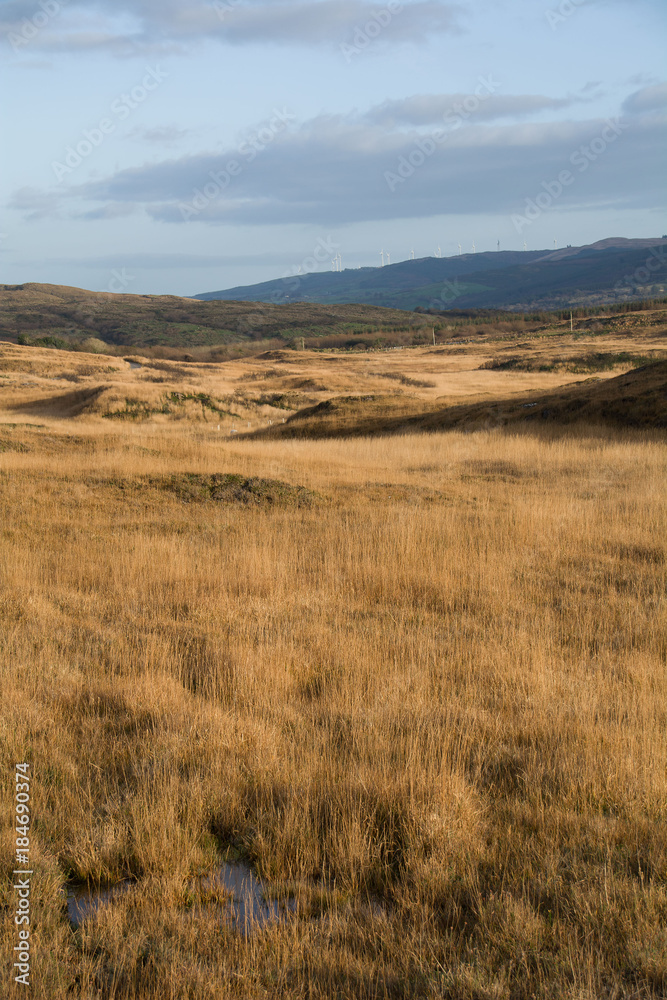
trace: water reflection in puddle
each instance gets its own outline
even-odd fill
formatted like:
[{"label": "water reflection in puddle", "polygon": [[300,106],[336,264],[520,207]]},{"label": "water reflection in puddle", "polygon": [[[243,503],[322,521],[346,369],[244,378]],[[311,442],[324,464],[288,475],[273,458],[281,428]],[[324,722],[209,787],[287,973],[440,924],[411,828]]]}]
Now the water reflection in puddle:
[{"label": "water reflection in puddle", "polygon": [[78,927],[87,918],[95,914],[99,906],[130,890],[134,884],[130,882],[122,882],[112,887],[106,888],[98,888],[87,885],[71,887],[67,888],[67,909],[69,920],[74,927]]},{"label": "water reflection in puddle", "polygon": [[288,912],[293,912],[295,908],[294,900],[266,899],[263,885],[254,875],[249,867],[240,863],[226,863],[214,874],[205,878],[201,884],[203,889],[212,890],[225,889],[231,897],[224,907],[224,916],[240,929],[260,928],[272,922],[285,918]]},{"label": "water reflection in puddle", "polygon": [[[220,909],[221,917],[238,929],[248,933],[285,918],[291,912],[295,910],[294,900],[279,900],[266,899],[264,887],[246,864],[238,863],[224,863],[218,871],[201,879],[198,885],[204,897],[198,909],[209,913],[213,906]],[[135,888],[136,883],[126,881],[109,888],[97,888],[88,886],[72,887],[67,891],[67,911],[70,922],[76,929],[85,920],[94,916],[100,906]],[[229,899],[213,903],[206,900],[207,894],[229,894]]]}]

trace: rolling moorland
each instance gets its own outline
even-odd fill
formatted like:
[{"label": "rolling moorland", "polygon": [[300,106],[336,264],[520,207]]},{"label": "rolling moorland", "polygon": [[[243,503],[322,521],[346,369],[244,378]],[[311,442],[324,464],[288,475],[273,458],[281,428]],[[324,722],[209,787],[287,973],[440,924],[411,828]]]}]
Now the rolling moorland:
[{"label": "rolling moorland", "polygon": [[398,335],[409,343],[416,337],[426,341],[432,337],[433,319],[415,314],[363,305],[343,304],[333,308],[301,303],[274,305],[239,302],[203,302],[179,297],[100,293],[63,286],[28,283],[20,286],[0,286],[0,338],[38,343],[51,338],[44,346],[79,348],[96,353],[114,353],[114,348],[151,348],[153,354],[190,360],[203,357],[218,361],[273,346],[284,346],[306,337],[333,337],[344,343],[359,336],[392,337]]},{"label": "rolling moorland", "polygon": [[406,310],[490,309],[545,310],[613,304],[624,300],[665,295],[667,238],[638,240],[610,238],[588,246],[536,251],[467,253],[447,258],[432,257],[406,261],[382,267],[365,267],[337,272],[314,273],[198,295],[201,300],[238,300],[283,303],[295,301],[336,304],[353,302]]},{"label": "rolling moorland", "polygon": [[[158,357],[154,346],[115,354],[0,343],[0,677],[4,696],[0,730],[4,760],[31,762],[32,978],[48,998],[421,998],[459,1000],[656,1000],[667,993],[667,638],[665,632],[667,450],[667,310],[659,303],[647,308],[568,318],[450,318],[438,328],[439,343],[392,350],[333,349],[324,336],[271,347],[215,361],[204,343],[179,358]],[[207,879],[227,861],[250,866],[281,916],[244,934],[231,922],[229,894]],[[0,846],[2,912],[13,913],[14,831],[5,819]],[[64,892],[121,887],[73,927]],[[13,924],[3,921],[3,976],[11,998],[25,995],[12,981]],[[2,816],[11,816],[13,785],[2,783]]]},{"label": "rolling moorland", "polygon": [[583,306],[554,311],[520,312],[458,309],[409,311],[349,303],[330,306],[304,302],[272,303],[232,301],[198,301],[179,297],[99,293],[70,287],[28,283],[16,286],[0,286],[0,342],[119,356],[139,350],[146,356],[167,360],[220,362],[282,348],[336,349],[353,350],[426,345],[436,343],[481,341],[487,336],[513,339],[567,332],[572,314],[578,332],[629,333],[648,321],[654,322],[666,299],[646,299],[622,302],[612,306]]}]

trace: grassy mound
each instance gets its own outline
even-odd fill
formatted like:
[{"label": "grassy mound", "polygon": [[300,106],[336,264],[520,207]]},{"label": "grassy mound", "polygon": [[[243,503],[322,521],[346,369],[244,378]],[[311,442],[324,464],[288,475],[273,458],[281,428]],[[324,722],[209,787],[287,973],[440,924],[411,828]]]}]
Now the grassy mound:
[{"label": "grassy mound", "polygon": [[659,361],[603,381],[593,378],[547,392],[485,402],[468,403],[445,407],[420,401],[369,396],[331,399],[295,414],[286,423],[254,433],[261,436],[280,437],[320,438],[377,435],[405,432],[447,430],[470,430],[521,424],[569,425],[576,423],[599,426],[660,429],[667,428],[667,361]]},{"label": "grassy mound", "polygon": [[258,477],[246,477],[236,474],[215,474],[209,475],[185,473],[158,480],[152,479],[150,483],[173,493],[186,502],[198,502],[215,501],[220,503],[235,504],[250,506],[270,506],[274,505],[304,507],[311,506],[319,495],[299,485],[292,485],[283,481]]}]

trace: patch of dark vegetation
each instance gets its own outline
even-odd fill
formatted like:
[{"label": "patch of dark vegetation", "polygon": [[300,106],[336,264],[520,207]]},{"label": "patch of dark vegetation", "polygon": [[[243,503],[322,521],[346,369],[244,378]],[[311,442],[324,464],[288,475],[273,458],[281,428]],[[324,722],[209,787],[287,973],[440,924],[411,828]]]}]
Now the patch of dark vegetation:
[{"label": "patch of dark vegetation", "polygon": [[49,335],[35,338],[31,338],[24,334],[18,334],[17,343],[22,346],[29,346],[71,351],[74,347],[70,341],[60,337]]},{"label": "patch of dark vegetation", "polygon": [[513,371],[567,371],[575,373],[585,373],[599,371],[607,371],[623,365],[636,368],[664,358],[665,352],[653,352],[649,355],[626,352],[591,352],[590,354],[551,359],[529,358],[516,355],[505,358],[495,358],[480,365],[478,370]]},{"label": "patch of dark vegetation", "polygon": [[306,390],[322,392],[323,391],[328,391],[328,387],[311,378],[296,378],[291,381],[293,388],[301,390]]},{"label": "patch of dark vegetation", "polygon": [[309,507],[321,499],[320,495],[299,485],[293,485],[283,481],[256,477],[248,477],[238,474],[211,474],[181,473],[169,477],[153,478],[149,480],[149,484],[172,493],[185,502],[204,502],[211,501],[248,506],[278,506]]},{"label": "patch of dark vegetation", "polygon": [[168,398],[172,403],[181,404],[187,401],[198,403],[202,406],[202,409],[206,409],[218,414],[222,414],[230,416],[235,416],[229,411],[224,409],[208,394],[203,392],[193,393],[172,392],[168,394]]},{"label": "patch of dark vegetation", "polygon": [[163,414],[168,414],[172,412],[166,400],[160,407],[152,407],[144,400],[132,398],[125,398],[125,409],[111,411],[103,414],[106,419],[139,420],[149,419],[153,415],[162,413]]},{"label": "patch of dark vegetation", "polygon": [[665,560],[665,554],[664,550],[658,547],[645,546],[641,545],[630,545],[622,544],[615,547],[615,553],[619,559],[625,560],[633,562],[661,565]]},{"label": "patch of dark vegetation", "polygon": [[218,415],[235,416],[232,412],[223,408],[218,401],[208,394],[203,392],[195,393],[186,393],[174,391],[166,394],[158,405],[151,405],[148,401],[131,397],[126,397],[124,408],[111,411],[103,414],[106,419],[139,420],[145,420],[154,415],[168,415],[174,413],[174,407],[180,407],[189,402],[199,404],[202,408],[202,415],[208,410]]},{"label": "patch of dark vegetation", "polygon": [[308,397],[296,392],[288,392],[286,393],[265,393],[253,398],[252,402],[258,405],[265,405],[284,410],[294,411],[313,403],[312,397]]},{"label": "patch of dark vegetation", "polygon": [[409,386],[434,388],[437,384],[427,380],[415,379],[400,373],[384,372],[370,372],[369,374],[374,377],[380,377],[399,381],[402,385]]},{"label": "patch of dark vegetation", "polygon": [[452,321],[469,322],[497,323],[512,319],[521,322],[551,323],[560,321],[569,324],[570,316],[575,322],[580,320],[581,327],[608,321],[610,311],[616,314],[635,314],[664,308],[667,303],[666,297],[656,297],[619,302],[572,306],[565,308],[546,308],[510,306],[495,308],[474,308],[441,310],[418,307],[414,308],[415,313],[433,316],[441,315]]},{"label": "patch of dark vegetation", "polygon": [[[269,368],[263,371],[255,371],[246,373],[239,377],[238,381],[243,382],[263,380],[267,380],[278,377],[278,378],[282,377],[284,373],[275,368]],[[271,352],[266,352],[267,354]]]},{"label": "patch of dark vegetation", "polygon": [[0,453],[10,451],[24,453],[30,451],[30,447],[20,442],[5,438],[0,438]]}]

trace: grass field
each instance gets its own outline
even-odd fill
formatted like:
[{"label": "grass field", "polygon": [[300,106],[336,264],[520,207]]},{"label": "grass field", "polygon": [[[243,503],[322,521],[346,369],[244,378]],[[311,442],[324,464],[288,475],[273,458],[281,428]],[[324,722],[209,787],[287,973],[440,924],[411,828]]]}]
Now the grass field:
[{"label": "grass field", "polygon": [[[658,998],[667,994],[667,644],[665,625],[667,454],[664,429],[604,424],[517,423],[513,426],[314,439],[282,436],[282,421],[302,408],[346,396],[375,396],[387,414],[509,398],[523,403],[576,382],[591,393],[630,367],[627,359],[607,368],[608,355],[630,350],[627,338],[535,339],[511,350],[534,364],[516,371],[492,366],[506,348],[502,343],[349,356],[292,352],[210,366],[123,359],[0,346],[0,655],[2,756],[3,988],[11,999],[27,992],[13,981],[14,762],[31,762],[31,934],[33,995],[48,998],[443,998],[475,1000]],[[290,917],[248,936],[236,932],[199,876],[215,870],[225,856],[247,860],[275,897],[294,900]],[[79,882],[112,885],[130,877],[136,884],[74,930],[68,922],[62,887]],[[550,361],[594,352],[607,356],[597,380]],[[664,329],[651,328],[629,345],[637,356],[663,357]]]}]

